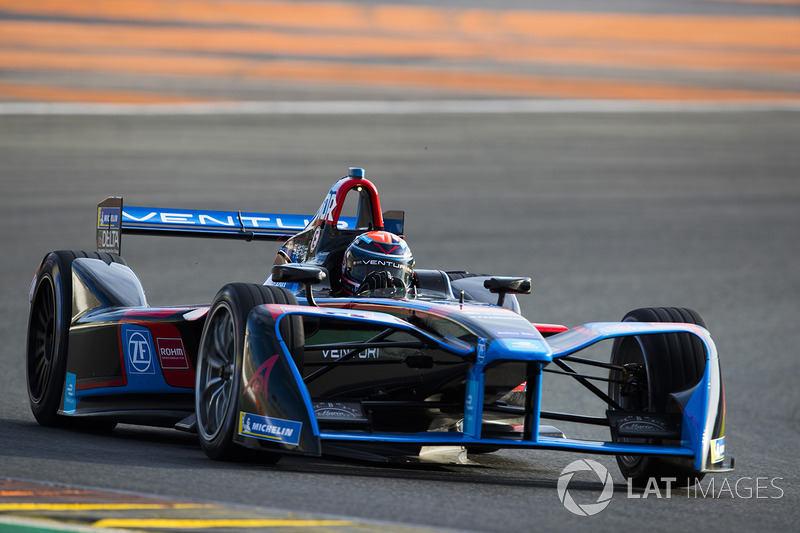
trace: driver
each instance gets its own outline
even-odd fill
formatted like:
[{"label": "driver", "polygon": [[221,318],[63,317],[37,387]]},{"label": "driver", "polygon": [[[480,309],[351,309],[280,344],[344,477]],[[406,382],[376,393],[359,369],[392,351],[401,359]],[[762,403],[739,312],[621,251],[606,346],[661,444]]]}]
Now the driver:
[{"label": "driver", "polygon": [[405,289],[410,286],[413,275],[414,260],[410,249],[406,242],[397,235],[386,231],[371,231],[357,236],[346,249],[342,264],[342,294],[351,296],[379,289],[396,288]]}]

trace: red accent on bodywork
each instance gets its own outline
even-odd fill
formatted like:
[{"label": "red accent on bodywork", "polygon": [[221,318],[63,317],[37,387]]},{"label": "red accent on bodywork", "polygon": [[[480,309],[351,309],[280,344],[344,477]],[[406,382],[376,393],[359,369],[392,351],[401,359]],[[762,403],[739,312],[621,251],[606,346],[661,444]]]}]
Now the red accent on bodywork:
[{"label": "red accent on bodywork", "polygon": [[569,330],[569,328],[565,326],[556,324],[547,324],[533,323],[533,326],[541,333],[551,333],[549,334],[561,333]]},{"label": "red accent on bodywork", "polygon": [[126,317],[157,318],[168,318],[178,314],[180,314],[195,310],[195,307],[175,307],[171,308],[158,308],[136,309],[125,311],[124,316]]},{"label": "red accent on bodywork", "polygon": [[254,395],[258,395],[262,390],[266,390],[270,374],[274,365],[277,361],[279,356],[276,354],[263,363],[254,373],[252,377],[248,382],[244,390],[244,394],[247,394],[249,390]]},{"label": "red accent on bodywork", "polygon": [[172,324],[153,322],[141,323],[139,325],[146,327],[150,330],[156,350],[159,352],[158,357],[164,379],[167,384],[174,387],[182,387],[187,388],[195,386],[195,369],[191,366],[188,354],[184,353],[186,364],[186,368],[176,368],[164,367],[165,361],[160,352],[159,345],[159,339],[174,339],[179,341],[182,346],[184,345],[179,330]]},{"label": "red accent on bodywork", "polygon": [[[195,387],[195,370],[192,366],[179,331],[174,325],[167,323],[131,320],[125,322],[147,328],[151,334],[161,370],[162,375],[167,385],[174,387],[191,388]],[[174,368],[174,359],[170,360],[170,366],[164,367],[165,360],[162,356],[159,346],[159,340],[169,339],[175,347],[178,343],[184,349],[183,356],[185,363],[185,368]],[[124,356],[123,338],[120,330],[122,325],[118,325],[119,350],[123,380],[119,382],[100,384],[94,383],[86,387],[78,387],[79,391],[85,388],[97,388],[101,386],[117,386],[127,384],[126,367]],[[168,317],[174,315],[175,308],[170,314],[162,315],[150,312],[149,317]],[[183,312],[187,309],[179,309]]]},{"label": "red accent on bodywork", "polygon": [[263,304],[263,306],[267,308],[271,315],[276,322],[280,316],[288,312],[295,311],[307,311],[308,307],[301,306],[297,305],[279,304]]},{"label": "red accent on bodywork", "polygon": [[370,197],[373,216],[373,226],[381,229],[384,225],[379,196],[377,189],[369,180],[362,178],[344,178],[332,186],[331,190],[335,195],[335,205],[330,215],[326,217],[326,213],[321,213],[322,217],[322,222],[328,224],[335,226],[337,225],[347,193],[351,190],[360,186],[367,190]]}]

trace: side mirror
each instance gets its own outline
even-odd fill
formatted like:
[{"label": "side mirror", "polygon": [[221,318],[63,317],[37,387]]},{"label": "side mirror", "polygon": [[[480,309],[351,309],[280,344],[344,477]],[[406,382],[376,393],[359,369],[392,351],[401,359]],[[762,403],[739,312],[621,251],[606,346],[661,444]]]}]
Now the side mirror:
[{"label": "side mirror", "polygon": [[273,266],[272,271],[272,279],[277,282],[294,283],[299,283],[305,286],[306,299],[309,305],[316,306],[316,303],[313,298],[312,285],[323,281],[327,278],[327,274],[324,268],[308,265],[303,265],[291,263]]},{"label": "side mirror", "polygon": [[484,287],[492,293],[499,295],[497,305],[502,307],[506,293],[523,294],[531,294],[532,284],[531,278],[527,277],[518,278],[516,277],[493,277],[484,281]]}]

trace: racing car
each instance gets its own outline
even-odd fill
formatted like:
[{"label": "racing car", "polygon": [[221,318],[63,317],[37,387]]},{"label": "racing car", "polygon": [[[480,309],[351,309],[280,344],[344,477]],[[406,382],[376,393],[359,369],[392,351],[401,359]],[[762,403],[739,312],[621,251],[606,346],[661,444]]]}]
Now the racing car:
[{"label": "racing car", "polygon": [[[382,211],[378,191],[361,168],[353,168],[329,190],[315,215],[173,209],[124,206],[121,197],[109,197],[97,206],[97,252],[59,250],[45,254],[31,285],[26,364],[29,402],[35,419],[42,425],[111,430],[119,423],[160,426],[195,432],[207,457],[220,460],[256,459],[272,464],[286,454],[338,456],[370,461],[408,460],[432,450],[453,449],[474,453],[514,448],[559,450],[616,456],[622,474],[636,485],[654,480],[690,486],[708,472],[728,471],[734,464],[725,454],[725,401],[716,347],[697,312],[682,307],[637,308],[618,322],[591,323],[573,327],[528,321],[521,313],[517,295],[531,293],[531,278],[415,268],[404,235],[404,211]],[[120,255],[123,234],[264,240],[282,242],[269,278],[263,283],[229,283],[206,305],[149,306],[141,282]],[[542,406],[543,380],[561,375],[596,399],[600,412],[592,414],[544,410]],[[603,428],[606,437],[599,440],[569,437],[545,420]],[[600,359],[578,353],[600,343],[611,346]]]}]

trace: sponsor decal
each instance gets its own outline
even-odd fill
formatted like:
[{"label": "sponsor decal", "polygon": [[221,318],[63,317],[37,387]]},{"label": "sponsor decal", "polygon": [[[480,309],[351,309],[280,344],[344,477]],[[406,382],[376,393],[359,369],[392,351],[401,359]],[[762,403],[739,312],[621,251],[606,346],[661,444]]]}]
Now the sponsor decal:
[{"label": "sponsor decal", "polygon": [[660,432],[667,431],[667,428],[657,423],[650,421],[628,421],[626,422],[620,423],[619,428],[621,431],[644,432],[658,433]]},{"label": "sponsor decal", "polygon": [[725,457],[725,436],[720,438],[711,440],[711,463],[717,463],[723,461]]},{"label": "sponsor decal", "polygon": [[[348,349],[332,349],[330,350],[322,350],[323,358],[337,359],[346,355],[352,350]],[[361,359],[377,359],[381,357],[381,352],[379,348],[368,348],[359,353],[357,357]]]},{"label": "sponsor decal", "polygon": [[[481,312],[484,314],[466,313],[473,319],[481,321],[503,321],[503,325],[507,325],[506,322],[517,322],[523,325],[529,330],[531,326],[530,323],[520,316],[515,314],[495,313],[486,313],[486,309],[481,308]],[[470,309],[465,307],[465,310],[473,311]],[[509,311],[509,313],[513,313],[513,311]]]},{"label": "sponsor decal", "polygon": [[497,330],[492,332],[499,337],[517,337],[515,338],[528,337],[536,339],[541,338],[541,334],[538,330],[534,331],[516,330]]},{"label": "sponsor decal", "polygon": [[327,222],[334,222],[334,214],[337,204],[337,190],[331,190],[321,206],[318,215],[321,219]]},{"label": "sponsor decal", "polygon": [[485,361],[486,350],[487,344],[487,339],[481,337],[478,341],[477,346],[477,363],[482,365]]},{"label": "sponsor decal", "polygon": [[364,259],[362,260],[358,260],[353,263],[356,265],[361,265],[380,266],[396,268],[408,268],[408,266],[402,263],[397,262],[389,260],[373,259]]},{"label": "sponsor decal", "polygon": [[644,414],[625,414],[615,411],[608,411],[607,414],[613,430],[614,427],[619,437],[630,437],[679,438],[681,434],[680,420],[675,417],[659,416],[651,416]]},{"label": "sponsor decal", "polygon": [[97,248],[101,251],[112,250],[112,252],[119,249],[120,243],[120,237],[119,230],[98,230],[98,235]]},{"label": "sponsor decal", "polygon": [[360,404],[355,402],[335,402],[325,401],[323,402],[314,402],[314,408],[315,414],[318,419],[333,419],[357,421],[367,421]]},{"label": "sponsor decal", "polygon": [[301,262],[305,261],[309,254],[309,247],[306,239],[302,241],[293,241],[293,246],[291,256],[292,262]]},{"label": "sponsor decal", "polygon": [[177,225],[239,228],[243,226],[250,229],[267,228],[295,229],[296,230],[303,229],[308,222],[306,218],[293,215],[266,216],[265,214],[239,213],[211,211],[202,212],[198,211],[187,212],[151,210],[134,207],[129,207],[122,211],[122,220],[139,225]]},{"label": "sponsor decal", "polygon": [[68,372],[66,374],[65,387],[64,406],[63,410],[65,414],[74,414],[77,406],[76,391],[76,374]]},{"label": "sponsor decal", "polygon": [[152,337],[150,331],[146,328],[128,324],[123,324],[121,327],[123,335],[123,348],[125,352],[127,369],[130,374],[156,374],[154,359],[154,352]]},{"label": "sponsor decal", "polygon": [[313,234],[312,241],[311,239],[310,249],[313,250],[315,249],[319,241],[321,233],[321,229],[320,226],[317,226]]},{"label": "sponsor decal", "polygon": [[181,338],[156,338],[157,351],[162,369],[186,369],[189,367],[185,349]]},{"label": "sponsor decal", "polygon": [[473,436],[478,435],[482,424],[482,420],[481,411],[482,411],[481,400],[483,396],[483,390],[484,384],[481,378],[469,374],[466,384],[465,407],[464,412],[463,429],[464,433]]},{"label": "sponsor decal", "polygon": [[98,214],[97,229],[106,229],[111,230],[120,228],[120,219],[121,221],[120,213],[121,209],[118,207],[98,207]]},{"label": "sponsor decal", "polygon": [[507,347],[517,350],[544,351],[544,346],[542,342],[537,340],[529,340],[522,339],[518,340],[512,340],[507,342]]},{"label": "sponsor decal", "polygon": [[97,250],[102,252],[119,253],[120,249],[121,206],[98,206],[97,229]]},{"label": "sponsor decal", "polygon": [[238,433],[242,435],[270,441],[279,442],[294,445],[298,445],[302,428],[302,422],[269,417],[243,412],[239,412],[239,418]]}]

